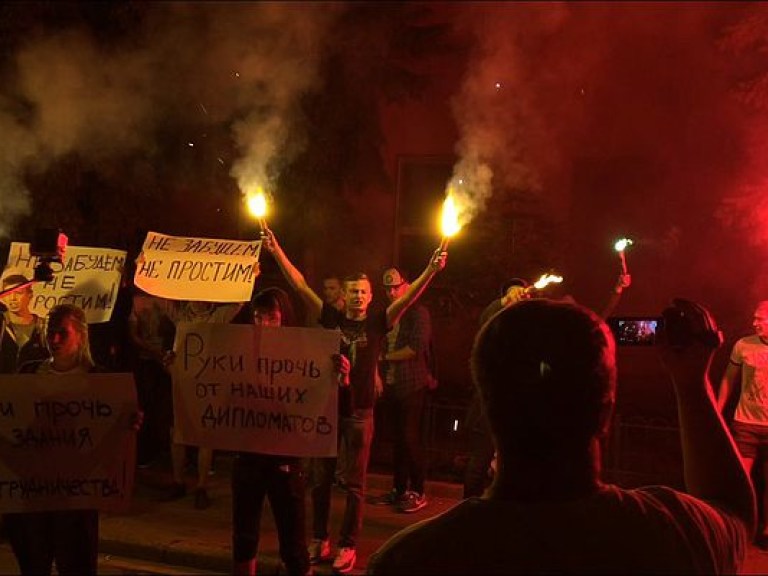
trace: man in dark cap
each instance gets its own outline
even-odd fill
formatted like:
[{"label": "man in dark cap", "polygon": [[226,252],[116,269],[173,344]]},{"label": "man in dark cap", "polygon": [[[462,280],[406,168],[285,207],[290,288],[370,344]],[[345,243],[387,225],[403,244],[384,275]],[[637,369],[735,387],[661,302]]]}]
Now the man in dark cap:
[{"label": "man in dark cap", "polygon": [[[432,359],[432,340],[431,317],[426,307],[418,303],[408,309],[387,335],[385,348],[382,352],[380,365],[383,381],[382,409],[391,425],[393,437],[393,489],[389,492],[373,499],[370,503],[394,506],[397,511],[405,513],[417,512],[428,505],[424,489],[425,477],[425,467],[423,451],[422,425],[428,391],[436,381],[431,371]],[[409,287],[408,279],[394,266],[383,273],[383,288],[390,303],[401,297]]]}]

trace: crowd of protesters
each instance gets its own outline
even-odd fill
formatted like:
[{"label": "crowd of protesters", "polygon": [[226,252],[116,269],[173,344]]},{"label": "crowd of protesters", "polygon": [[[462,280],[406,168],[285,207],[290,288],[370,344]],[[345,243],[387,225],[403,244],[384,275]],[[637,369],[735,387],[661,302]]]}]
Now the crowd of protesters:
[{"label": "crowd of protesters", "polygon": [[[501,298],[484,311],[471,357],[473,380],[478,388],[472,406],[483,441],[462,505],[396,535],[371,558],[368,571],[377,574],[521,573],[578,572],[736,572],[756,525],[755,497],[748,474],[762,438],[762,424],[737,412],[738,452],[720,413],[736,377],[747,378],[753,416],[762,376],[762,351],[765,302],[756,311],[756,337],[736,347],[717,403],[707,379],[717,328],[707,309],[682,299],[666,312],[669,323],[681,318],[693,338],[684,345],[666,340],[659,349],[675,383],[686,467],[686,492],[659,487],[627,491],[601,481],[599,448],[609,429],[615,400],[615,347],[603,318],[571,301],[532,298],[526,282],[517,280],[504,287]],[[426,395],[434,383],[433,334],[428,310],[416,302],[446,262],[446,252],[438,248],[412,283],[399,268],[387,268],[381,278],[387,306],[370,308],[375,287],[366,273],[325,278],[319,296],[287,256],[270,229],[262,239],[293,294],[303,304],[306,325],[340,331],[340,349],[333,359],[339,382],[338,458],[311,459],[240,452],[234,455],[232,476],[233,572],[255,575],[262,505],[268,498],[278,530],[281,559],[289,574],[309,574],[318,563],[330,562],[336,574],[354,570],[366,496],[366,478],[374,427],[374,408],[380,399],[394,436],[392,491],[366,501],[411,514],[427,507],[421,432]],[[30,287],[5,295],[0,358],[3,373],[26,372],[48,376],[74,370],[133,372],[141,411],[135,420],[139,468],[170,460],[173,473],[166,500],[186,496],[185,469],[190,447],[173,443],[172,361],[177,322],[243,323],[268,327],[299,326],[290,294],[276,287],[258,288],[252,301],[235,304],[169,301],[144,293],[125,279],[110,323],[87,326],[82,310],[70,305],[53,309],[46,322],[29,311]],[[3,524],[23,574],[52,573],[95,573],[99,514],[88,511],[4,515]],[[197,448],[193,506],[202,510],[212,503],[206,487],[214,458],[213,450]],[[331,490],[335,481],[346,492],[346,508],[335,550],[329,534]],[[551,542],[552,525],[567,517],[581,537]],[[29,281],[15,270],[3,274],[3,288]],[[621,276],[605,317],[612,310],[630,278]],[[304,534],[307,511],[311,511],[311,535]],[[763,545],[767,531],[761,526],[757,543]]]}]

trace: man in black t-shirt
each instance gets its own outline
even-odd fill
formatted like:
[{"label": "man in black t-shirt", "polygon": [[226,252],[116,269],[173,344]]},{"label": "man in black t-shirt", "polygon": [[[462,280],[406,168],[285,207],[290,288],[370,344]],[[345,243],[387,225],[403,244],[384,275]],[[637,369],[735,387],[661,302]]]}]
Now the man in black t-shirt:
[{"label": "man in black t-shirt", "polygon": [[[319,317],[321,325],[328,329],[338,329],[341,333],[341,353],[349,359],[351,367],[348,380],[341,383],[339,398],[339,441],[346,453],[346,469],[344,474],[347,488],[346,508],[333,567],[334,572],[345,573],[353,570],[356,560],[356,541],[362,525],[363,504],[367,468],[373,434],[373,413],[377,363],[384,338],[389,330],[400,318],[405,311],[422,293],[436,273],[444,267],[447,253],[440,249],[435,251],[425,269],[402,296],[381,310],[368,310],[372,299],[372,287],[369,278],[361,272],[344,278],[343,286],[345,306],[342,311],[324,302],[311,288],[302,274],[289,260],[279,245],[273,232],[267,229],[263,235],[264,246],[272,254],[289,284],[299,294],[307,309],[308,317]],[[332,556],[328,531],[332,484],[336,463],[336,458],[319,459],[319,473],[312,489],[313,517],[313,540],[310,546],[310,562],[315,564]]]}]

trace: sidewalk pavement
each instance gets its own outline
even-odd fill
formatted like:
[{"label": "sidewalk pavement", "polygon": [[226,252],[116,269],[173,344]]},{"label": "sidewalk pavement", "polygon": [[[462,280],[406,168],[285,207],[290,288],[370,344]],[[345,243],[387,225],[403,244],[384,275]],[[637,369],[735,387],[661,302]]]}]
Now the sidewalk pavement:
[{"label": "sidewalk pavement", "polygon": [[[216,455],[214,475],[210,477],[208,491],[213,503],[207,510],[195,510],[193,490],[189,489],[186,498],[169,502],[161,501],[172,481],[168,465],[137,470],[136,484],[130,509],[126,513],[101,515],[100,532],[100,553],[143,561],[193,569],[198,573],[231,574],[231,496],[230,485],[231,455]],[[426,489],[429,505],[415,514],[398,513],[389,507],[366,504],[361,539],[358,545],[358,560],[353,574],[364,574],[369,556],[394,533],[412,523],[444,511],[460,500],[462,487],[456,483],[428,482]],[[263,514],[257,571],[261,574],[277,574],[280,566],[276,532],[271,512]],[[743,574],[768,574],[768,553],[751,546]],[[334,489],[331,518],[331,538],[334,545],[343,511],[345,498],[343,491]],[[369,477],[368,494],[377,495],[391,489],[391,476],[372,473]],[[315,569],[316,574],[331,574],[330,564],[322,564]],[[194,484],[190,472],[187,485],[190,489]],[[308,524],[308,538],[312,534]]]},{"label": "sidewalk pavement", "polygon": [[[212,502],[207,510],[194,509],[194,474],[189,473],[187,479],[188,494],[184,498],[169,502],[161,500],[170,486],[171,474],[167,464],[137,471],[133,500],[126,513],[100,515],[100,554],[123,557],[223,574],[231,573],[231,508],[232,502],[230,486],[231,455],[217,453],[214,468],[216,473],[209,478],[208,493]],[[460,500],[462,487],[456,483],[428,482],[426,490],[429,503],[427,507],[413,514],[400,513],[387,506],[365,505],[363,530],[357,547],[358,559],[353,574],[363,574],[370,555],[394,533],[412,523],[445,510]],[[280,565],[276,531],[271,512],[267,510],[262,517],[261,537],[257,564],[259,574],[276,574]],[[335,547],[345,503],[345,493],[334,488],[331,515],[331,542]],[[377,495],[391,489],[391,477],[373,473],[368,478],[368,495]],[[316,574],[331,574],[331,564],[322,564],[315,569]],[[307,537],[311,539],[309,497],[307,493],[308,515]]]}]

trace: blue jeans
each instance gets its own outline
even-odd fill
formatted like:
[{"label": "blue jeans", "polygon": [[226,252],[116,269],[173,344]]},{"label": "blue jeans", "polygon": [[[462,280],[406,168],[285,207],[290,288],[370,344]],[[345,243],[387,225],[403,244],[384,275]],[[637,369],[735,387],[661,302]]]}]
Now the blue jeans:
[{"label": "blue jeans", "polygon": [[[346,481],[347,493],[345,511],[338,546],[354,548],[362,526],[363,510],[367,471],[374,428],[373,409],[353,410],[352,416],[340,418],[338,430],[340,447],[346,451],[346,467],[343,474]],[[312,487],[311,493],[313,509],[313,539],[327,539],[329,535],[328,530],[331,502],[331,493],[337,458],[317,458],[312,461],[311,477]]]}]

